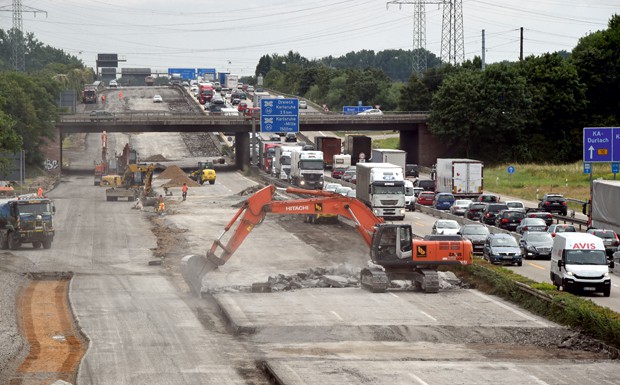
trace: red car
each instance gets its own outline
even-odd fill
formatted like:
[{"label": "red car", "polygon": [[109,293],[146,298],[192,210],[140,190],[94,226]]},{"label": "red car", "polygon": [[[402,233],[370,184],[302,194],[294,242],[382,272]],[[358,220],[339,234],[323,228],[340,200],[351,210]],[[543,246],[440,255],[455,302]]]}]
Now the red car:
[{"label": "red car", "polygon": [[240,112],[244,112],[248,107],[248,106],[246,102],[240,102],[238,105],[238,111]]},{"label": "red car", "polygon": [[423,191],[422,193],[421,191],[417,198],[416,203],[427,206],[432,206],[435,198],[435,193],[430,191]]},{"label": "red car", "polygon": [[251,117],[259,118],[260,116],[260,111],[261,111],[259,107],[253,107],[249,108],[246,108],[243,113],[244,116],[248,118],[253,118]]},{"label": "red car", "polygon": [[342,177],[347,168],[345,167],[336,167],[338,168],[334,168],[332,172],[332,177],[336,179],[342,179]]}]

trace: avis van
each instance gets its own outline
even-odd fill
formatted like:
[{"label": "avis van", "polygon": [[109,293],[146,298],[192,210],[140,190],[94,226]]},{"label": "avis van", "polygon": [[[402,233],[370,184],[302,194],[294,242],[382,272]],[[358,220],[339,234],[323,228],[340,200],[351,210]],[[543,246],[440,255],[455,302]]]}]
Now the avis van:
[{"label": "avis van", "polygon": [[554,239],[551,258],[550,275],[551,280],[559,291],[560,285],[564,291],[571,292],[583,291],[588,292],[601,292],[606,297],[610,297],[611,283],[605,249],[602,239],[591,234],[583,233],[558,233]]}]

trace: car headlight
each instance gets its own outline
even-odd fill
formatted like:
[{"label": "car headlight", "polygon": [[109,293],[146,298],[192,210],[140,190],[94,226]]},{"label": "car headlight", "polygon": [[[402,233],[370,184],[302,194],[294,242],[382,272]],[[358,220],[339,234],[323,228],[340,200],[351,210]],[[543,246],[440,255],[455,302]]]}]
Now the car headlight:
[{"label": "car headlight", "polygon": [[303,186],[305,183],[304,179],[303,181],[302,179],[300,182],[300,186],[301,184]]},{"label": "car headlight", "polygon": [[609,272],[605,272],[604,275],[605,278],[608,278],[609,276]]},{"label": "car headlight", "polygon": [[571,271],[567,271],[567,275],[570,276],[574,276],[574,273]]},{"label": "car headlight", "polygon": [[405,215],[405,209],[401,209],[400,212],[401,215]]}]

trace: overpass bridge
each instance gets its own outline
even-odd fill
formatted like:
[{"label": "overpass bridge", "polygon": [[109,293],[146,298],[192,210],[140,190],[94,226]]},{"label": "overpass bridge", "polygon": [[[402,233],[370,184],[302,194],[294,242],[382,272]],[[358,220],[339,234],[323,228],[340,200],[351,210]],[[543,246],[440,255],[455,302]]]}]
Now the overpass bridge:
[{"label": "overpass bridge", "polygon": [[[244,165],[249,165],[250,153],[249,133],[254,129],[259,132],[259,119],[241,116],[215,116],[157,111],[141,112],[131,112],[115,113],[110,116],[92,117],[88,114],[63,115],[60,122],[56,124],[61,134],[78,133],[123,132],[220,132],[233,133],[235,137],[236,166],[242,169]],[[407,163],[415,163],[429,166],[435,162],[436,158],[444,156],[447,151],[446,146],[430,133],[427,127],[428,114],[424,112],[387,113],[383,115],[345,115],[337,113],[303,112],[300,116],[300,131],[332,131],[356,133],[367,131],[399,131],[401,149],[407,151]]]}]

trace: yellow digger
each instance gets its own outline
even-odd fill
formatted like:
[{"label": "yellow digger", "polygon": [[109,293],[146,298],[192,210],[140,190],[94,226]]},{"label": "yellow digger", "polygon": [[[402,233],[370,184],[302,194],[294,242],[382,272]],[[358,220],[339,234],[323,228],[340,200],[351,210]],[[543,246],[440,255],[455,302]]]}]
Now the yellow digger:
[{"label": "yellow digger", "polygon": [[120,198],[127,198],[130,202],[140,197],[144,198],[152,195],[152,178],[154,169],[154,165],[129,164],[125,171],[125,172],[120,181],[120,187],[118,184],[118,179],[113,178],[113,187],[106,189],[106,201],[116,201]]}]

